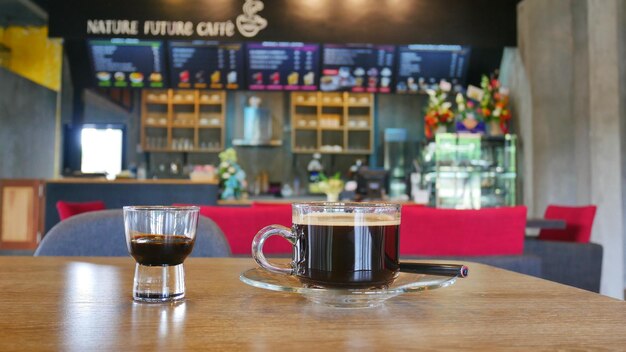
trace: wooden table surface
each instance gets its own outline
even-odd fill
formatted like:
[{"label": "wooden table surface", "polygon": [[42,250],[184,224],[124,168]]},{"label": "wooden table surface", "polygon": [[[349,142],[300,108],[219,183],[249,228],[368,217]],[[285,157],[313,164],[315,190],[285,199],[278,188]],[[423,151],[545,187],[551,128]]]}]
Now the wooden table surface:
[{"label": "wooden table surface", "polygon": [[626,306],[624,302],[589,292],[479,264],[470,264],[470,276],[447,288],[399,296],[387,301],[383,307],[366,309],[338,309],[315,305],[295,294],[274,292],[248,286],[238,280],[239,273],[255,265],[251,259],[219,258],[191,258],[186,261],[187,300],[179,305],[134,304],[130,296],[135,263],[129,258],[0,257],[0,351],[27,350],[117,351],[226,350],[385,350],[474,350],[479,351],[509,349],[522,350],[623,350],[626,346]]}]

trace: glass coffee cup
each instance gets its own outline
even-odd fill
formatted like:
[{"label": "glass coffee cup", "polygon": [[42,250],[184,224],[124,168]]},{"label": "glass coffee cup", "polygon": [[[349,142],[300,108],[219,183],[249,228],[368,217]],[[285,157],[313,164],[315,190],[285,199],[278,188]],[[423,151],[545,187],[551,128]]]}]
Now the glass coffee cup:
[{"label": "glass coffee cup", "polygon": [[165,302],[182,300],[185,296],[185,281],[183,263],[186,258],[192,251],[195,241],[199,212],[199,207],[193,206],[123,206],[125,229],[128,249],[130,254],[136,261],[136,265],[133,289],[133,300],[140,302]]},{"label": "glass coffee cup", "polygon": [[[292,208],[292,229],[279,225],[271,225],[264,228],[256,234],[252,246],[253,257],[262,268],[272,272],[296,276],[304,284],[311,287],[360,289],[388,287],[397,277],[399,272],[399,245],[400,205],[381,203],[293,203]],[[293,260],[287,266],[270,263],[263,254],[263,243],[272,235],[278,235],[286,239],[293,245]]]}]

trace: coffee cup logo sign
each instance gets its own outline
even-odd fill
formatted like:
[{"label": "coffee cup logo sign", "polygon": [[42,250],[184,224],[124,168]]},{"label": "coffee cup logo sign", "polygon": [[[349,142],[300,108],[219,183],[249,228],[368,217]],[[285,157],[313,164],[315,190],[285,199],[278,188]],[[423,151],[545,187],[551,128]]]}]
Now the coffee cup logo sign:
[{"label": "coffee cup logo sign", "polygon": [[259,32],[267,27],[268,21],[257,13],[264,9],[264,3],[259,0],[245,0],[243,7],[243,13],[236,17],[235,24],[232,20],[222,21],[204,21],[196,23],[189,21],[148,20],[140,22],[139,20],[87,19],[87,35],[102,35],[133,36],[138,35],[159,37],[163,36],[176,37],[231,37],[235,35],[235,26],[243,37],[252,38],[256,36]]},{"label": "coffee cup logo sign", "polygon": [[243,6],[243,10],[244,14],[239,15],[236,20],[237,27],[241,35],[248,38],[256,36],[260,31],[267,27],[267,20],[259,15],[257,13],[263,10],[264,6],[263,2],[258,0],[246,0]]}]

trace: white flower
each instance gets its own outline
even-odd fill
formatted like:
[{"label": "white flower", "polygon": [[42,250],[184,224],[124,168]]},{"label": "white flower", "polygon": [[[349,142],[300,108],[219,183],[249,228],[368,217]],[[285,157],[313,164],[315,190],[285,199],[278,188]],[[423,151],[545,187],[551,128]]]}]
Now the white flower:
[{"label": "white flower", "polygon": [[222,174],[222,178],[225,179],[229,179],[231,175],[230,173],[226,172]]},{"label": "white flower", "polygon": [[234,174],[236,172],[235,168],[231,166],[228,170],[229,173]]},{"label": "white flower", "polygon": [[225,161],[221,162],[219,166],[221,167],[219,168],[226,168],[230,165],[226,162]]}]

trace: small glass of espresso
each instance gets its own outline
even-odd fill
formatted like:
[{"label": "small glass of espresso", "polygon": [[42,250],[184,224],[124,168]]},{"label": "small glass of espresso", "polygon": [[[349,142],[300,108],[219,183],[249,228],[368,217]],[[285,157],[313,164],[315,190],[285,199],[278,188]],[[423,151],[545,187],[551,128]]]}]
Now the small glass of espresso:
[{"label": "small glass of espresso", "polygon": [[192,251],[195,240],[199,211],[199,207],[191,206],[170,207],[166,206],[127,206],[123,207],[126,239],[129,252],[136,262],[133,291],[133,300],[140,302],[150,302],[155,303],[182,300],[185,296],[185,284],[183,262]]},{"label": "small glass of espresso", "polygon": [[[385,288],[397,278],[399,271],[399,245],[400,205],[384,203],[293,203],[292,208],[292,221],[293,225],[291,229],[278,225],[271,225],[258,232],[253,241],[251,254],[261,267],[272,272],[296,276],[304,285],[311,287],[353,289]],[[271,235],[278,235],[288,240],[293,246],[293,260],[287,267],[268,262],[263,253],[263,244]]]}]

